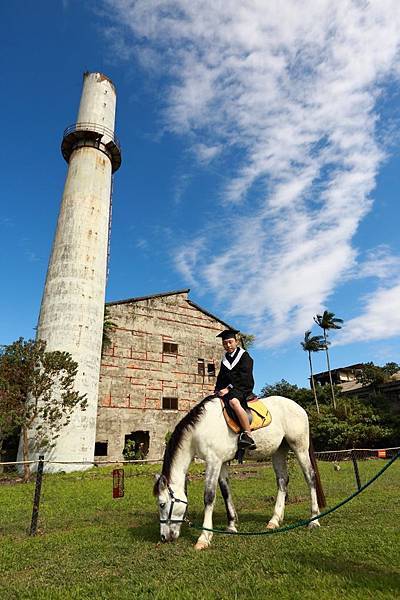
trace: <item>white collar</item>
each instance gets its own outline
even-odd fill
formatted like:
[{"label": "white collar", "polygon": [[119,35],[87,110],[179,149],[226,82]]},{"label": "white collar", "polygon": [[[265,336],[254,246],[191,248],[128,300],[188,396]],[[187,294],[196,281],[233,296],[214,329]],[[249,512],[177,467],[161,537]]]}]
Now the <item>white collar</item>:
[{"label": "white collar", "polygon": [[233,362],[231,363],[227,360],[225,354],[222,362],[228,370],[232,370],[237,364],[244,353],[246,351],[239,347],[238,348],[238,352]]}]

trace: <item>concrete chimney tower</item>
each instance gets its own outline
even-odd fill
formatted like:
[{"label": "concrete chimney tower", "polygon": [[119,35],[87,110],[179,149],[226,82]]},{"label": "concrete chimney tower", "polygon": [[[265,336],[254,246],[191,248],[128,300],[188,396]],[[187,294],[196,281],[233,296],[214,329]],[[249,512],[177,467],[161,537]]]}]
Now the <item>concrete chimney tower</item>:
[{"label": "concrete chimney tower", "polygon": [[[79,366],[75,387],[80,393],[86,393],[88,404],[86,411],[75,410],[69,424],[63,428],[54,448],[46,457],[54,461],[93,461],[96,430],[96,423],[107,266],[112,183],[112,175],[121,165],[121,153],[118,141],[114,134],[116,102],[116,90],[111,80],[102,73],[84,73],[83,88],[77,122],[65,130],[61,147],[62,155],[69,164],[41,307],[36,338],[46,340],[48,350],[68,351]],[[89,465],[48,465],[47,470],[55,471],[59,470],[68,471],[86,469]]]}]

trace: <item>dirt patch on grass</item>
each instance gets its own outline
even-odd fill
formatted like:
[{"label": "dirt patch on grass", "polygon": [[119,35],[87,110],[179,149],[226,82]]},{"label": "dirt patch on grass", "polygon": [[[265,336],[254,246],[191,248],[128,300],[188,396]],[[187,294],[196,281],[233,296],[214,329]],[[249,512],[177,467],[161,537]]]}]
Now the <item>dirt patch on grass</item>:
[{"label": "dirt patch on grass", "polygon": [[23,483],[23,478],[18,476],[4,476],[0,477],[0,485],[12,485],[16,484]]}]

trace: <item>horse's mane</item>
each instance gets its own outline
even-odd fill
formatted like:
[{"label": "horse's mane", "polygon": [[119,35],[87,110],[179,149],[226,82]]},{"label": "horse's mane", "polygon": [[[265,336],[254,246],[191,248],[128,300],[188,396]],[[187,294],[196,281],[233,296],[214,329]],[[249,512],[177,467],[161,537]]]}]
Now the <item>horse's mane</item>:
[{"label": "horse's mane", "polygon": [[[170,480],[171,469],[176,450],[181,446],[185,433],[199,421],[204,411],[205,405],[211,400],[215,398],[215,395],[211,395],[206,397],[197,404],[178,422],[167,444],[164,455],[161,475],[165,477],[166,480],[169,484]],[[155,494],[157,494],[158,488],[158,482],[155,483],[154,490]]]}]

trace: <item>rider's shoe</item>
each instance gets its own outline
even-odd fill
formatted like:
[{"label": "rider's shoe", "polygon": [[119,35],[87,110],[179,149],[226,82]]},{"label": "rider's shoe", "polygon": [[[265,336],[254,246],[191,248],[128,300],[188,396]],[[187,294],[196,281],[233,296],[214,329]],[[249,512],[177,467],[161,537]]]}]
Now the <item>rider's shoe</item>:
[{"label": "rider's shoe", "polygon": [[252,450],[256,449],[256,445],[253,439],[247,432],[244,431],[240,434],[239,438],[238,447],[242,449],[251,450]]}]

